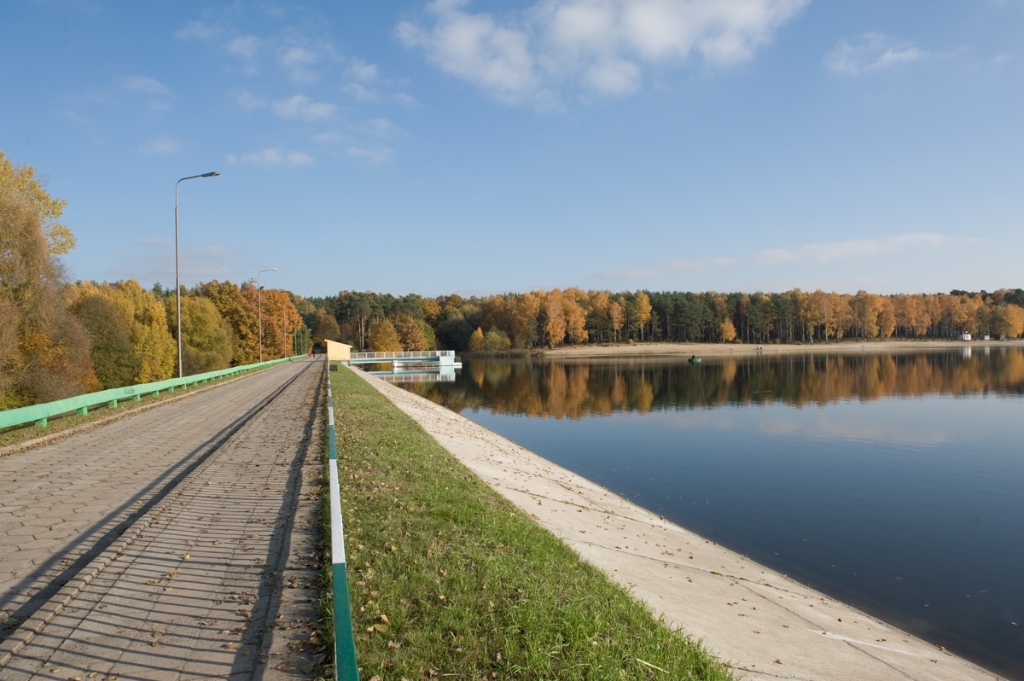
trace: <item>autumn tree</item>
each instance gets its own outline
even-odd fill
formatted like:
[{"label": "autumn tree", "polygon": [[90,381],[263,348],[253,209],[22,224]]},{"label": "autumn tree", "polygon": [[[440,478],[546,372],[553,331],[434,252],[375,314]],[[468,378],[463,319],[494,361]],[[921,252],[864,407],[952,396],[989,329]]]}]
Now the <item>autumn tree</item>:
[{"label": "autumn tree", "polygon": [[1003,337],[1013,339],[1018,338],[1024,334],[1024,309],[1014,304],[1002,304],[996,306],[992,316],[992,334],[998,337]]},{"label": "autumn tree", "polygon": [[0,409],[53,400],[97,389],[99,384],[94,374],[85,329],[70,312],[61,293],[66,281],[63,269],[56,257],[75,246],[70,231],[55,222],[63,210],[65,200],[52,198],[34,177],[35,169],[29,166],[16,166],[0,151],[0,316],[4,328],[0,335]]},{"label": "autumn tree", "polygon": [[505,332],[500,330],[490,329],[484,336],[484,349],[490,352],[502,352],[511,349],[511,341]]},{"label": "autumn tree", "polygon": [[132,385],[138,372],[139,359],[135,354],[131,339],[131,330],[129,321],[113,299],[91,283],[86,282],[77,286],[68,287],[72,300],[71,309],[82,324],[88,334],[94,371],[102,389]]},{"label": "autumn tree", "polygon": [[369,327],[368,334],[369,350],[376,352],[387,352],[402,351],[403,349],[398,333],[391,321],[384,319],[378,319],[371,323]]},{"label": "autumn tree", "polygon": [[567,335],[571,344],[579,344],[587,341],[589,336],[586,326],[586,313],[581,304],[580,300],[586,300],[586,294],[577,288],[570,288],[564,292],[562,301]]},{"label": "autumn tree", "polygon": [[42,232],[46,240],[47,248],[50,255],[65,255],[76,247],[76,238],[67,227],[57,222],[67,204],[67,199],[52,197],[35,178],[35,168],[27,165],[14,166],[11,160],[0,149],[0,192],[12,196],[18,196],[20,201],[24,202],[29,210],[41,220]]},{"label": "autumn tree", "polygon": [[335,317],[326,310],[322,308],[318,308],[311,314],[311,321],[312,337],[315,342],[321,342],[327,340],[338,341],[341,336],[340,328]]},{"label": "autumn tree", "polygon": [[[183,374],[190,375],[229,368],[233,357],[233,334],[231,326],[221,315],[212,301],[204,296],[188,295],[181,298],[182,318],[182,354]],[[167,295],[165,302],[168,325],[177,329],[177,307],[175,298]]]},{"label": "autumn tree", "polygon": [[631,331],[635,329],[639,334],[639,339],[644,341],[644,329],[651,317],[652,312],[652,308],[649,297],[645,291],[638,291],[633,297],[631,302],[629,315]]},{"label": "autumn tree", "polygon": [[895,318],[895,308],[892,299],[887,297],[880,297],[879,301],[879,309],[877,317],[878,337],[884,339],[892,337],[894,333],[896,325]]},{"label": "autumn tree", "polygon": [[470,351],[475,352],[479,352],[486,349],[485,338],[484,334],[481,328],[478,326],[470,337],[468,346]]},{"label": "autumn tree", "polygon": [[135,378],[136,384],[163,380],[176,374],[177,344],[168,324],[164,301],[156,296],[153,292],[144,290],[136,280],[127,280],[100,287],[101,291],[117,304],[129,324],[133,351],[139,362]]},{"label": "autumn tree", "polygon": [[264,361],[292,356],[293,336],[303,324],[302,319],[287,293],[278,289],[264,289],[258,297],[257,304],[258,319],[262,316],[263,356]]},{"label": "autumn tree", "polygon": [[862,338],[874,338],[878,336],[879,329],[877,320],[880,309],[880,298],[861,289],[853,298],[850,305],[852,319],[856,335]]},{"label": "autumn tree", "polygon": [[721,340],[724,342],[733,342],[736,338],[736,330],[733,323],[730,319],[726,318],[720,323],[720,330]]},{"label": "autumn tree", "polygon": [[510,307],[510,335],[514,348],[528,348],[533,347],[537,339],[538,317],[541,306],[541,301],[539,297],[531,292],[513,297]]},{"label": "autumn tree", "polygon": [[430,324],[435,324],[439,321],[441,313],[441,308],[438,302],[435,299],[425,298],[422,303],[423,314],[426,321]]},{"label": "autumn tree", "polygon": [[612,331],[609,314],[610,299],[611,293],[606,290],[590,292],[589,301],[589,311],[586,324],[590,337],[600,342],[610,339]]},{"label": "autumn tree", "polygon": [[259,355],[257,300],[254,286],[246,284],[244,288],[228,281],[222,282],[215,280],[208,283],[200,283],[196,289],[199,294],[211,300],[224,320],[229,324],[232,330],[232,355],[235,366],[257,363]]},{"label": "autumn tree", "polygon": [[418,320],[407,314],[401,314],[396,317],[394,324],[396,330],[399,336],[400,341],[404,349],[410,351],[419,351],[428,350],[428,341]]},{"label": "autumn tree", "polygon": [[625,322],[626,314],[624,306],[617,300],[613,300],[608,304],[607,313],[610,327],[613,333],[616,343],[619,337],[619,332],[623,327]]},{"label": "autumn tree", "polygon": [[557,288],[545,294],[543,303],[544,319],[543,329],[545,341],[550,348],[562,344],[566,334],[566,327],[562,299],[562,292]]}]

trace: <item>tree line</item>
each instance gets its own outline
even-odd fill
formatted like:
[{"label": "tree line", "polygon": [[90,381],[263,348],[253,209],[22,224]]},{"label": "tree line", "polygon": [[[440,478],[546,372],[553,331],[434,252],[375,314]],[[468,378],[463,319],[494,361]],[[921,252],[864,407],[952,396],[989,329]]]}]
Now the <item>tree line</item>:
[{"label": "tree line", "polygon": [[[16,166],[0,151],[0,406],[3,410],[94,391],[166,379],[177,375],[177,300],[173,289],[165,290],[158,284],[148,291],[133,280],[111,283],[69,282],[59,258],[75,246],[74,235],[59,221],[66,201],[51,197],[35,178],[35,168],[25,165]],[[262,320],[262,354],[265,361],[304,352],[310,342],[310,330],[300,308],[312,323],[318,318],[315,307],[284,290],[257,290],[255,284],[212,281],[181,292],[182,364],[186,375],[257,362],[260,355],[260,316]]]},{"label": "tree line", "polygon": [[341,291],[337,296],[309,299],[323,314],[332,313],[338,325],[338,337],[360,349],[391,350],[447,349],[497,352],[594,343],[634,342],[777,343],[809,343],[852,339],[926,338],[955,339],[969,333],[977,337],[1012,339],[1024,336],[1024,289],[1005,289],[992,292],[953,291],[947,294],[912,294],[880,295],[861,291],[851,294],[796,289],[781,293],[618,292],[570,288],[466,298],[456,295],[427,298],[414,294],[400,297],[370,292]]},{"label": "tree line", "polygon": [[[456,294],[435,297],[342,291],[335,296],[304,298],[284,290],[258,290],[254,284],[211,281],[182,291],[182,359],[186,375],[255,362],[260,358],[260,320],[262,316],[263,360],[304,352],[312,341],[339,340],[364,350],[464,350],[499,352],[591,343],[636,342],[739,342],[756,344],[831,341],[846,338],[956,338],[965,333],[998,338],[1020,338],[1024,332],[1024,293],[1022,289],[941,294],[878,295],[862,291],[852,295],[825,291],[770,293],[665,292],[558,289],[465,298]],[[174,292],[157,285],[148,291],[133,280],[112,283],[70,282],[59,258],[76,246],[73,233],[59,221],[67,201],[50,196],[36,178],[34,167],[14,164],[0,150],[0,408],[11,408],[101,389],[165,379],[176,374],[177,305]]]}]

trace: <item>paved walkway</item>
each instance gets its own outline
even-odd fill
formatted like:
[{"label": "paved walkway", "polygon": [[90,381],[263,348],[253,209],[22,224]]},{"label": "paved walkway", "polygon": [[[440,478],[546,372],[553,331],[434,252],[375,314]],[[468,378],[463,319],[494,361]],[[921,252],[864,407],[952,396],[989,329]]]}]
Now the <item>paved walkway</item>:
[{"label": "paved walkway", "polygon": [[316,614],[315,594],[309,586],[314,578],[316,513],[319,504],[322,362],[299,361],[240,378],[28,451],[0,457],[0,562],[0,678],[11,681],[26,679],[249,679],[308,678],[304,668],[314,659],[299,646]]}]

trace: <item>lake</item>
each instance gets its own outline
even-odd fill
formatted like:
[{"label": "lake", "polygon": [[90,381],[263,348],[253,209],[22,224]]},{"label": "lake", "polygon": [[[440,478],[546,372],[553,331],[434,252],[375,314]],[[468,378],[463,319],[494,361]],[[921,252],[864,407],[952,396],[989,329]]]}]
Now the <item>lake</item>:
[{"label": "lake", "polygon": [[1015,680],[1024,675],[1024,348],[997,347],[908,354],[858,354],[756,355],[740,359],[707,357],[700,365],[682,359],[558,360],[503,359],[467,360],[454,383],[410,384],[406,388],[461,413],[476,422],[664,517],[765,565]]}]

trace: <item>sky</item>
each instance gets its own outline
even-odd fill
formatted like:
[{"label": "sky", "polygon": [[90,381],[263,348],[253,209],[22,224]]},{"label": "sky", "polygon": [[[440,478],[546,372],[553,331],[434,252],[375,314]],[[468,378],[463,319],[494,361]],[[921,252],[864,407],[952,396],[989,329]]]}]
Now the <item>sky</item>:
[{"label": "sky", "polygon": [[[343,290],[470,296],[560,288],[621,291],[807,291],[923,293],[1024,287],[1024,0],[624,0],[246,1],[3,0],[0,9],[0,149],[16,163],[34,166],[49,192],[69,201],[62,220],[77,237],[77,248],[62,258],[71,280],[175,284],[175,206],[178,214],[181,283],[251,280],[306,297],[333,295]],[[218,177],[179,179],[216,171]]]}]

